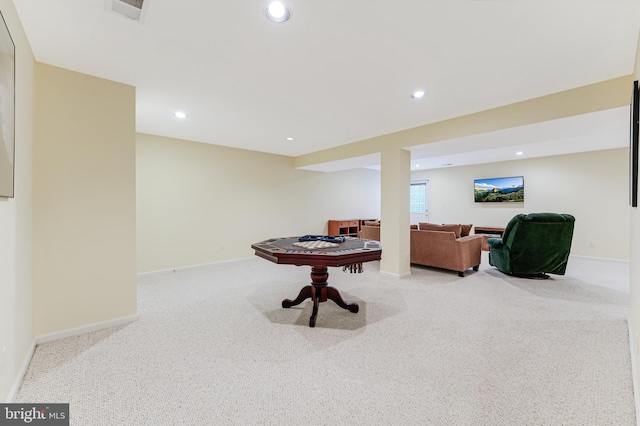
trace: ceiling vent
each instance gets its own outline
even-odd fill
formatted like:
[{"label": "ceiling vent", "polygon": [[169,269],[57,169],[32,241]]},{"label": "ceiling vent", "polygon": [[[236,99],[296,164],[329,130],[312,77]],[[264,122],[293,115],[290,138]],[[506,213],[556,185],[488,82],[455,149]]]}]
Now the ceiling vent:
[{"label": "ceiling vent", "polygon": [[105,6],[106,10],[113,12],[134,20],[140,21],[144,11],[143,6],[144,3],[145,7],[149,0],[105,0]]}]

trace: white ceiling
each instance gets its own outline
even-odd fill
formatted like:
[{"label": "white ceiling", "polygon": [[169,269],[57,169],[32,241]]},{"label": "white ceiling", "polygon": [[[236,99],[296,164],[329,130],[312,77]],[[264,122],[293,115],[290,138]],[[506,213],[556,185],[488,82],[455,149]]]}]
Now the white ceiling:
[{"label": "white ceiling", "polygon": [[[14,0],[37,61],[136,86],[136,124],[139,132],[291,156],[300,155],[633,73],[640,21],[640,0],[284,0],[293,17],[280,25],[265,18],[266,0],[146,0],[141,23],[105,10],[105,0]],[[412,159],[424,168],[449,163],[457,165],[487,156],[494,161],[504,148],[510,157],[516,145],[528,156],[547,155],[562,146],[571,146],[577,136],[565,130],[589,126],[591,132],[580,135],[578,146],[599,146],[612,139],[601,135],[617,134],[616,147],[628,143],[626,120],[621,131],[621,117],[628,121],[628,112],[614,111],[572,121],[531,126],[481,136],[483,146],[467,138],[412,148]],[[411,99],[411,93],[418,88],[428,92],[424,99]],[[188,113],[188,118],[180,121],[171,114],[178,109]],[[493,151],[478,152],[478,145]]]},{"label": "white ceiling", "polygon": [[629,106],[530,125],[424,145],[411,148],[412,160],[412,170],[457,166],[523,159],[626,147],[629,146]]}]

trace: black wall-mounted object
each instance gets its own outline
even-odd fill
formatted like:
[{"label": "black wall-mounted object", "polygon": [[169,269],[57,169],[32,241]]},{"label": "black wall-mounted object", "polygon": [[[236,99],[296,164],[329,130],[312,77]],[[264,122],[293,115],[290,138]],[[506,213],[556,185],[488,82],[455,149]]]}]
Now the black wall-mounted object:
[{"label": "black wall-mounted object", "polygon": [[637,207],[638,203],[638,170],[639,130],[640,108],[640,94],[638,80],[634,81],[631,99],[630,114],[630,138],[629,161],[629,176],[630,180],[629,185],[629,202],[632,207]]}]

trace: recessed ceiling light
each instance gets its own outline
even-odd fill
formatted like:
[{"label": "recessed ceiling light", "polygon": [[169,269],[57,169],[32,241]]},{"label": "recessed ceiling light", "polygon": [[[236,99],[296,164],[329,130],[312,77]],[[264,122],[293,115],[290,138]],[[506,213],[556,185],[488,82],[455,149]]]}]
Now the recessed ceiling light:
[{"label": "recessed ceiling light", "polygon": [[174,116],[177,118],[179,118],[183,119],[187,117],[187,116],[184,112],[178,111],[174,113]]},{"label": "recessed ceiling light", "polygon": [[279,23],[285,22],[290,19],[290,11],[286,8],[282,2],[278,1],[273,1],[268,6],[265,11],[266,15],[271,21]]},{"label": "recessed ceiling light", "polygon": [[519,156],[523,155],[523,153],[524,152],[520,151],[515,154]]},{"label": "recessed ceiling light", "polygon": [[292,141],[296,139],[293,137],[286,137],[285,140],[290,141]]},{"label": "recessed ceiling light", "polygon": [[412,98],[416,99],[424,97],[425,93],[425,92],[420,90],[418,91],[417,91],[412,94]]},{"label": "recessed ceiling light", "polygon": [[421,166],[418,164],[416,164],[415,167],[418,168]]}]

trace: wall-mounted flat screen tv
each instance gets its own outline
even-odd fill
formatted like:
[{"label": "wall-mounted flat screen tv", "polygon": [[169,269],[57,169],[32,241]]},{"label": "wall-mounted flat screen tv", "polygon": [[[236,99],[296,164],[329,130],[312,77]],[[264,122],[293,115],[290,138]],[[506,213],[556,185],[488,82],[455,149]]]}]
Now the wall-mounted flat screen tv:
[{"label": "wall-mounted flat screen tv", "polygon": [[514,177],[508,177],[481,179],[474,180],[474,194],[475,202],[524,202],[524,181],[523,176],[516,176]]}]

